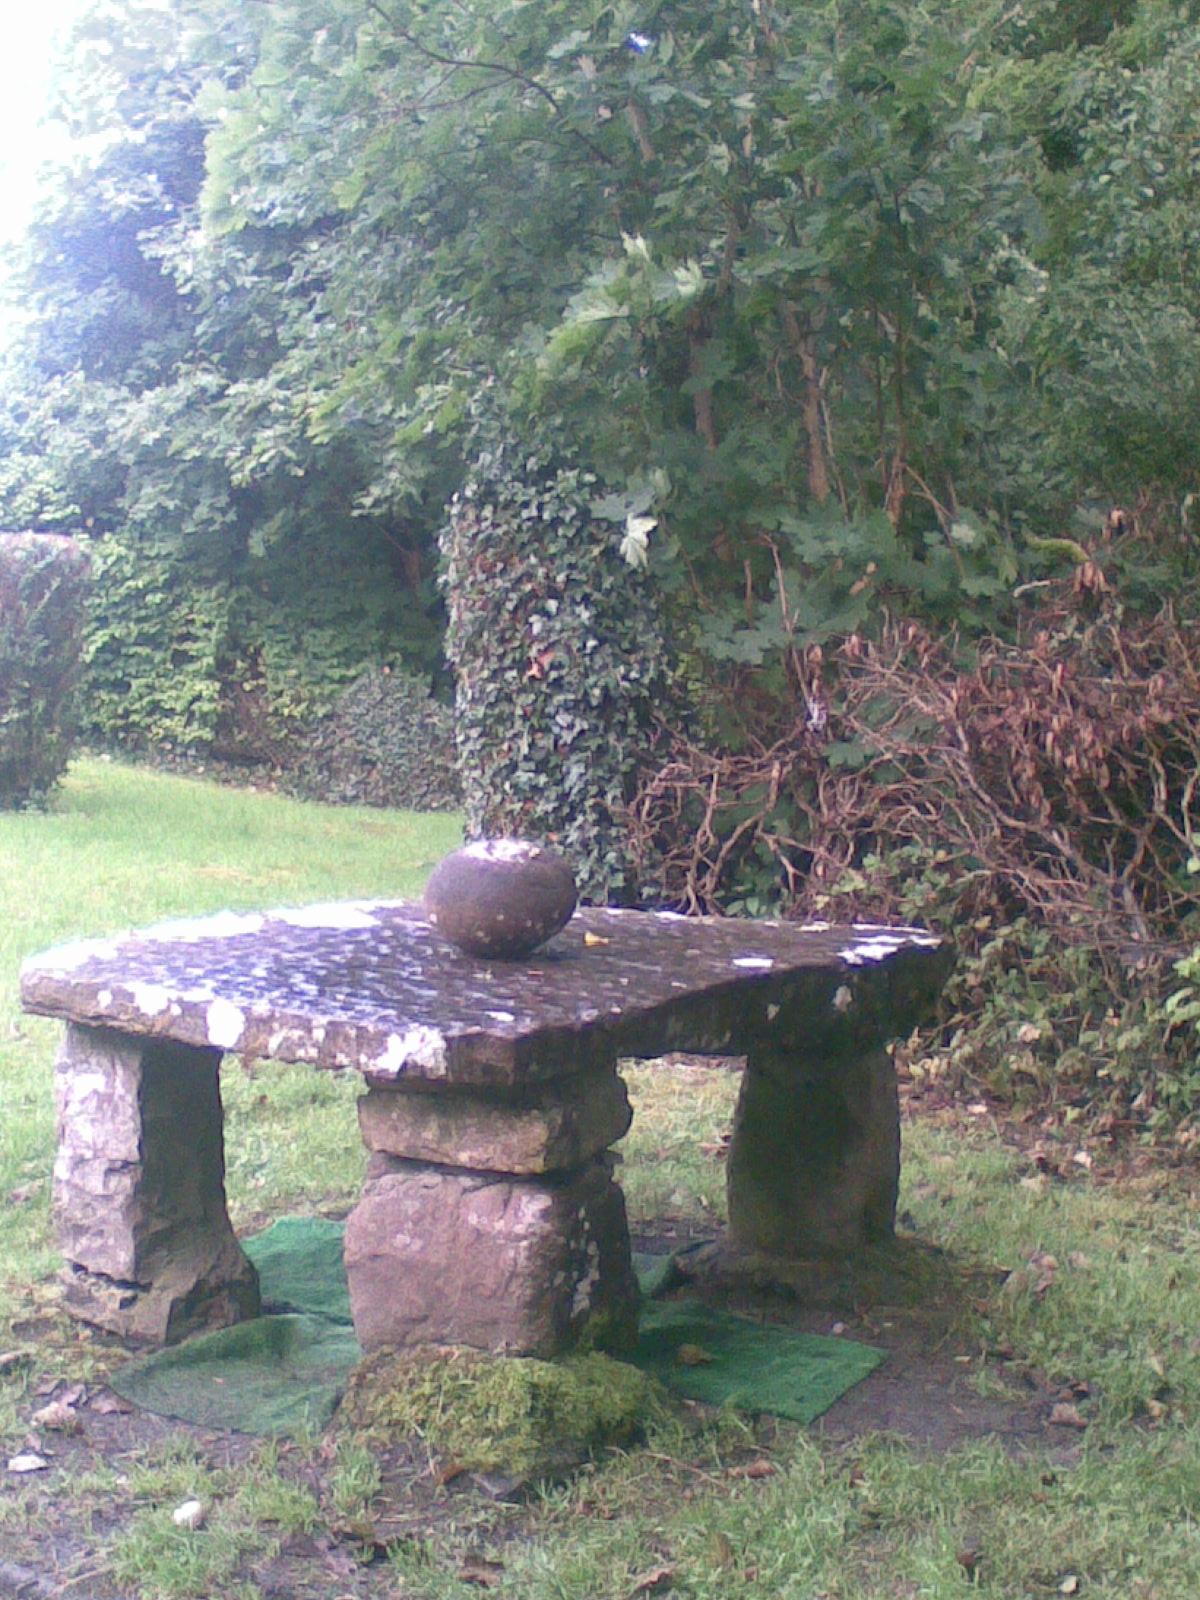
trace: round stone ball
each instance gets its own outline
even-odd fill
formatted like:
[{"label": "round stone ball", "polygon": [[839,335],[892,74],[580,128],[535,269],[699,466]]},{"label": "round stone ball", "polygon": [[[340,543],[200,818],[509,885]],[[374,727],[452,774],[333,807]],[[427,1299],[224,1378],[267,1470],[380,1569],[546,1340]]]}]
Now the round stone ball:
[{"label": "round stone ball", "polygon": [[533,952],[566,925],[576,907],[577,895],[573,874],[565,860],[552,849],[532,842],[510,839],[493,839],[474,842],[444,858],[429,878],[423,898],[428,921],[449,941],[468,954],[482,958],[519,959]]}]

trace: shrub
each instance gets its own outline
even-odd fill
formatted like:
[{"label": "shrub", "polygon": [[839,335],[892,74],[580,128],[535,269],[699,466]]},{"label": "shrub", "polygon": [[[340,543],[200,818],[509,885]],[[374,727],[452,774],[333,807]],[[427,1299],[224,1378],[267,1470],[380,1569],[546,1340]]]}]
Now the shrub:
[{"label": "shrub", "polygon": [[393,806],[428,812],[454,810],[460,803],[452,711],[434,698],[423,681],[399,669],[372,669],[362,675],[339,697],[331,711],[311,726],[292,779],[304,796],[329,802]]},{"label": "shrub", "polygon": [[583,897],[598,902],[634,898],[626,806],[647,759],[653,707],[666,682],[665,653],[649,581],[621,559],[620,525],[603,521],[592,508],[596,480],[577,468],[553,468],[533,457],[514,469],[501,452],[481,459],[476,479],[455,499],[441,543],[448,616],[446,652],[456,674],[456,731],[469,835],[523,836],[557,845],[571,862]]},{"label": "shrub", "polygon": [[76,694],[88,559],[74,540],[54,534],[0,534],[0,806],[15,808],[43,800],[64,771],[73,749],[77,725]]},{"label": "shrub", "polygon": [[1195,1036],[1167,1006],[1180,958],[1200,937],[1200,722],[1200,626],[1167,612],[1148,619],[1125,610],[1099,567],[1082,562],[1070,580],[1042,587],[1012,639],[984,638],[963,649],[912,621],[885,625],[873,640],[851,634],[829,653],[793,652],[789,720],[736,754],[697,750],[677,741],[669,759],[643,784],[632,813],[635,839],[657,863],[664,897],[702,910],[777,911],[796,916],[922,922],[953,937],[961,959],[946,996],[945,1035],[955,1069],[999,1093],[1073,1099],[1111,1126],[1180,1127],[1190,1116],[1200,1085]]}]

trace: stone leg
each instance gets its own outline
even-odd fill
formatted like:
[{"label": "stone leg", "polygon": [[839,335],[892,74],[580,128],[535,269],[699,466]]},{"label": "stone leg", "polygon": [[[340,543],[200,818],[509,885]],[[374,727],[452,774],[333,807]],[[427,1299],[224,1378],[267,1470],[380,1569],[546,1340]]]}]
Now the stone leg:
[{"label": "stone leg", "polygon": [[898,1096],[893,1063],[884,1048],[855,1039],[827,1041],[820,1053],[797,1045],[794,1038],[759,1042],[750,1052],[735,1114],[728,1161],[729,1251],[732,1256],[753,1253],[792,1260],[852,1253],[865,1244],[893,1236],[900,1163]]},{"label": "stone leg", "polygon": [[375,1154],[361,1201],[346,1223],[345,1258],[354,1326],[363,1349],[429,1343],[466,1345],[496,1353],[551,1357],[583,1341],[618,1350],[630,1348],[636,1336],[637,1299],[623,1197],[602,1157],[553,1178],[533,1178],[441,1167]]},{"label": "stone leg", "polygon": [[220,1051],[70,1024],[56,1064],[58,1150],[54,1172],[53,1214],[58,1244],[66,1261],[66,1303],[71,1313],[133,1342],[170,1343],[200,1328],[225,1325],[259,1313],[258,1277],[232,1232],[225,1205],[223,1119],[218,1080]]}]

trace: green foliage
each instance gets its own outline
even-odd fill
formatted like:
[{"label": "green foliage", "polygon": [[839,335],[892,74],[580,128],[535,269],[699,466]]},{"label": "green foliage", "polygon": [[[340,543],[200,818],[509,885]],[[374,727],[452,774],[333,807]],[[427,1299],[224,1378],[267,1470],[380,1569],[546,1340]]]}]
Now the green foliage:
[{"label": "green foliage", "polygon": [[67,766],[78,731],[76,694],[88,561],[80,547],[70,540],[48,536],[4,534],[0,536],[0,808],[16,808],[44,800]]},{"label": "green foliage", "polygon": [[603,519],[612,511],[591,474],[533,457],[517,462],[502,449],[480,458],[475,475],[452,505],[442,545],[448,613],[446,652],[457,676],[456,727],[469,835],[511,835],[554,842],[572,863],[581,895],[600,903],[634,896],[624,810],[648,755],[651,715],[667,687],[665,655],[651,588],[620,557],[619,525]]},{"label": "green foliage", "polygon": [[429,813],[456,809],[460,802],[452,710],[434,699],[424,683],[401,670],[367,672],[341,694],[330,711],[306,730],[300,762],[294,770],[294,780],[304,796],[333,802],[395,806]]}]

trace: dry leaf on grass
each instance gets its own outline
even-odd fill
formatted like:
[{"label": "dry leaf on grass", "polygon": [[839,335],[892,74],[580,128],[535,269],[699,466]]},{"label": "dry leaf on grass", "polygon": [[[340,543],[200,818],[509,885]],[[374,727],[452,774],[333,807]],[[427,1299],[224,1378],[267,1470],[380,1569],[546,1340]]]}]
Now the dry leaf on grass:
[{"label": "dry leaf on grass", "polygon": [[1076,1406],[1063,1402],[1058,1402],[1052,1408],[1048,1419],[1049,1425],[1085,1430],[1089,1423]]},{"label": "dry leaf on grass", "polygon": [[714,1361],[713,1355],[700,1346],[688,1342],[679,1346],[676,1352],[676,1360],[683,1365],[692,1367],[710,1363]]},{"label": "dry leaf on grass", "polygon": [[89,1402],[89,1409],[99,1415],[129,1414],[134,1410],[133,1405],[111,1391],[106,1391]]},{"label": "dry leaf on grass", "polygon": [[665,1565],[647,1571],[634,1579],[634,1584],[629,1593],[629,1600],[636,1596],[652,1593],[670,1582],[674,1576],[674,1568]]},{"label": "dry leaf on grass", "polygon": [[74,1408],[64,1400],[55,1400],[34,1412],[31,1418],[32,1423],[39,1428],[67,1433],[77,1433],[82,1426],[80,1418]]},{"label": "dry leaf on grass", "polygon": [[465,1557],[457,1573],[458,1581],[486,1588],[496,1587],[502,1581],[505,1569],[503,1563],[482,1557]]},{"label": "dry leaf on grass", "polygon": [[766,1478],[775,1475],[778,1469],[773,1463],[766,1459],[758,1458],[747,1464],[733,1467],[729,1469],[728,1476],[757,1480]]}]

